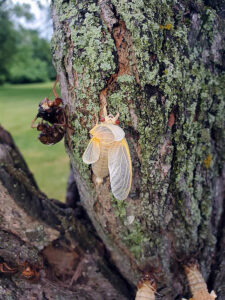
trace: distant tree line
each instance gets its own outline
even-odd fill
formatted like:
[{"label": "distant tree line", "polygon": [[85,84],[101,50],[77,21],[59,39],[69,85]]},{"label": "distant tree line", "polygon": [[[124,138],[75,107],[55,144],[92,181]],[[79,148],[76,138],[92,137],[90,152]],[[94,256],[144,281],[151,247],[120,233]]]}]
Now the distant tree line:
[{"label": "distant tree line", "polygon": [[18,21],[19,17],[23,17],[28,21],[33,19],[35,17],[30,13],[30,9],[29,5],[13,5],[10,1],[0,0],[0,76],[0,84],[7,82],[18,83],[44,82],[55,78],[56,74],[52,62],[49,41],[40,37],[38,30],[28,29],[24,28]]}]

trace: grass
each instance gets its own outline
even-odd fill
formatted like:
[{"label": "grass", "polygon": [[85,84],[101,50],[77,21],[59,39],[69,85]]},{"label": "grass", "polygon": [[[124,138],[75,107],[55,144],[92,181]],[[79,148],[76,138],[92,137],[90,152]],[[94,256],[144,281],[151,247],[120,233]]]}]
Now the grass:
[{"label": "grass", "polygon": [[25,159],[38,184],[39,188],[50,198],[54,198],[65,202],[65,196],[67,180],[69,173],[69,159],[64,149],[64,143],[62,141],[57,144],[50,146],[43,145],[37,138],[39,134],[36,129],[31,129],[30,125],[37,112],[39,102],[46,96],[52,99],[54,98],[52,94],[52,82],[47,83],[30,84],[16,85],[5,85],[0,87],[0,123],[4,128],[10,132],[13,137],[15,142]]}]

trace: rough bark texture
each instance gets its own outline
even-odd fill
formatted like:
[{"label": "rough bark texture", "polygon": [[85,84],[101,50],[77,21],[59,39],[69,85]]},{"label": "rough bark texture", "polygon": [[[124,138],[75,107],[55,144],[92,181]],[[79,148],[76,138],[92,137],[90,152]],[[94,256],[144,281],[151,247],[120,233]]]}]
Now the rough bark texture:
[{"label": "rough bark texture", "polygon": [[[225,65],[224,56],[224,12],[225,6],[223,1],[187,1],[104,0],[73,1],[53,0],[52,5],[54,28],[52,48],[55,65],[59,76],[62,94],[70,119],[70,124],[74,129],[74,134],[67,133],[66,144],[71,160],[82,204],[108,251],[113,262],[130,285],[134,286],[144,271],[151,271],[156,276],[158,292],[165,299],[173,299],[189,293],[182,265],[194,256],[200,264],[202,274],[209,285],[209,289],[215,289],[219,299],[225,298],[224,222],[225,218],[224,197],[225,158],[224,153],[224,71]],[[124,201],[117,201],[110,192],[109,178],[105,179],[104,184],[97,188],[90,168],[83,163],[81,158],[89,139],[89,131],[95,123],[95,115],[100,113],[107,100],[108,111],[114,115],[119,110],[121,125],[125,131],[131,152],[133,167],[133,184],[129,198]]]},{"label": "rough bark texture", "polygon": [[[125,299],[132,296],[132,291],[128,290],[128,285],[111,262],[106,249],[97,236],[91,223],[81,207],[77,205],[74,210],[55,200],[49,199],[39,191],[36,184],[23,159],[8,133],[0,126],[0,299],[11,299],[15,300],[22,299],[77,299],[81,300],[100,299]],[[26,277],[26,266],[41,275],[30,279]]]},{"label": "rough bark texture", "polygon": [[[79,193],[75,200],[68,194],[68,203],[73,209],[52,199],[48,199],[38,188],[24,161],[9,134],[0,127],[0,299],[133,299],[137,281],[147,271],[155,278],[160,298],[171,300],[191,296],[183,267],[193,258],[198,261],[201,271],[210,291],[214,289],[220,299],[225,299],[225,213],[224,192],[225,170],[224,89],[225,69],[224,52],[225,48],[224,17],[225,6],[224,1],[199,1],[89,0],[53,0],[52,5],[54,32],[52,43],[53,57],[60,81],[62,95],[70,124],[66,134],[66,147],[72,163],[75,180]],[[121,125],[125,131],[131,152],[133,167],[133,184],[129,198],[124,201],[115,200],[110,191],[109,177],[101,186],[96,186],[91,170],[81,159],[89,139],[89,131],[95,123],[95,117],[107,102],[109,112],[115,114],[119,109]],[[34,282],[26,277],[24,272],[26,265],[40,274],[40,278]],[[71,191],[75,185],[71,179]]]}]

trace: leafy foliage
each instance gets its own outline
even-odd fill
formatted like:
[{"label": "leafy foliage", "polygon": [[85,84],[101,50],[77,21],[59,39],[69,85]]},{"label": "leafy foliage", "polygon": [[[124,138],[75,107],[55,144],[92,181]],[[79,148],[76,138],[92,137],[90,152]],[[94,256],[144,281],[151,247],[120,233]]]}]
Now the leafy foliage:
[{"label": "leafy foliage", "polygon": [[13,24],[9,19],[9,13],[5,8],[5,2],[4,0],[0,0],[0,46],[1,44],[0,51],[0,84],[4,82],[7,78],[8,74],[8,70],[11,64],[12,57],[14,56],[15,51],[16,47],[16,43],[15,32]]},{"label": "leafy foliage", "polygon": [[13,5],[10,1],[6,3],[6,0],[0,0],[0,41],[1,45],[0,50],[0,84],[5,82],[20,83],[39,82],[43,82],[56,77],[56,74],[52,62],[49,43],[46,39],[40,37],[37,30],[26,29],[17,22],[18,18],[23,17],[29,21],[35,17],[30,13],[30,9],[29,5]]},{"label": "leafy foliage", "polygon": [[13,63],[9,70],[9,81],[13,83],[45,82],[49,79],[54,79],[56,75],[53,67],[51,63],[51,56],[49,47],[49,43],[44,39],[40,38],[37,31],[20,28],[17,37],[17,50],[15,54],[13,59]]}]

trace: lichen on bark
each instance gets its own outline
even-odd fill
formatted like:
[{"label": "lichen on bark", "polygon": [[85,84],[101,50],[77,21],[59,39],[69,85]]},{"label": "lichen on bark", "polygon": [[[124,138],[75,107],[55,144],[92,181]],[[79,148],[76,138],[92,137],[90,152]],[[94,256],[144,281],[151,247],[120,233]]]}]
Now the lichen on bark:
[{"label": "lichen on bark", "polygon": [[[108,247],[120,271],[131,282],[135,284],[142,270],[147,266],[157,268],[164,276],[159,286],[169,295],[177,295],[186,289],[181,286],[179,277],[175,282],[171,270],[171,264],[178,264],[177,259],[181,257],[187,258],[196,255],[203,270],[203,275],[208,278],[213,261],[211,255],[216,249],[218,227],[223,213],[222,195],[223,191],[217,192],[225,159],[222,149],[224,148],[223,99],[224,62],[222,57],[224,34],[223,30],[224,22],[213,8],[206,6],[201,0],[195,6],[189,1],[122,1],[118,0],[104,1],[70,1],[54,0],[53,5],[53,17],[55,29],[52,45],[55,64],[60,77],[62,94],[69,109],[70,118],[74,133],[67,138],[67,147],[73,164],[82,202],[89,214],[99,234]],[[108,178],[100,188],[95,185],[90,169],[83,164],[81,157],[89,138],[88,133],[95,122],[95,115],[101,111],[104,100],[107,99],[108,109],[113,114],[118,110],[120,114],[121,125],[125,131],[131,151],[133,166],[133,184],[129,198],[121,203],[110,196]],[[128,265],[124,270],[119,267],[122,255]],[[174,285],[179,285],[175,293]]]}]

